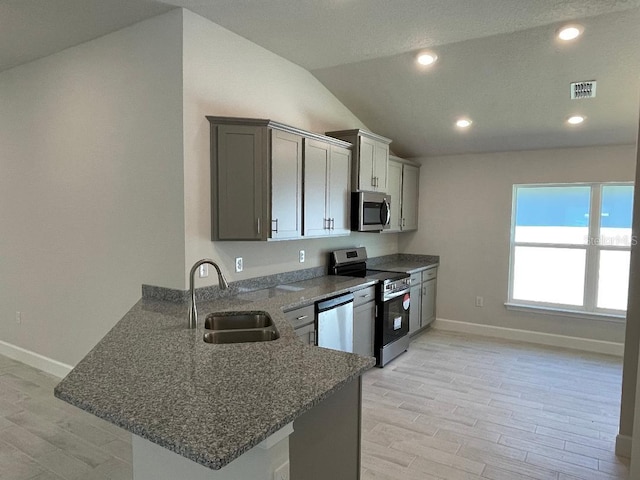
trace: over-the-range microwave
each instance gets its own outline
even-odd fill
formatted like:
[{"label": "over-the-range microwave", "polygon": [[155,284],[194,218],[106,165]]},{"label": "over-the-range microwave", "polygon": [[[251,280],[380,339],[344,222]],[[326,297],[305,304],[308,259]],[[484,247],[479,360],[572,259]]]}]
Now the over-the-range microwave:
[{"label": "over-the-range microwave", "polygon": [[389,195],[381,192],[357,191],[352,193],[351,212],[351,228],[353,231],[368,232],[378,232],[390,228],[390,205],[391,199]]}]

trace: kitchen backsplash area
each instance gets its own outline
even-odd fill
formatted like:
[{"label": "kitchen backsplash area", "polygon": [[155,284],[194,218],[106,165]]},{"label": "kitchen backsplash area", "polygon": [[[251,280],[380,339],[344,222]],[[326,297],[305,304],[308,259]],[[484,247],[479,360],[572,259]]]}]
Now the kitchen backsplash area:
[{"label": "kitchen backsplash area", "polygon": [[[327,275],[328,269],[327,265],[274,274],[230,282],[228,290],[220,290],[216,284],[196,289],[196,299],[201,300],[212,300],[234,296],[240,294],[319,277]],[[181,290],[142,284],[142,297],[146,299],[152,299],[179,303],[188,301],[189,290]],[[439,256],[435,255],[409,254],[398,253],[369,258],[367,263],[372,267],[384,264],[408,261],[430,263],[439,263]]]}]

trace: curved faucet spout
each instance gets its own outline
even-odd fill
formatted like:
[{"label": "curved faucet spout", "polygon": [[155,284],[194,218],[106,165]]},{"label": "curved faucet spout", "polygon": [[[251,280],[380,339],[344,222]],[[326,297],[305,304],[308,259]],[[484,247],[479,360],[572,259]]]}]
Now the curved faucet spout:
[{"label": "curved faucet spout", "polygon": [[197,312],[195,296],[195,285],[194,287],[195,274],[199,267],[204,264],[212,265],[217,271],[219,287],[221,289],[227,289],[229,286],[227,281],[219,266],[211,259],[201,259],[194,264],[191,269],[189,275],[190,305],[188,319],[189,328],[193,329],[197,327]]}]

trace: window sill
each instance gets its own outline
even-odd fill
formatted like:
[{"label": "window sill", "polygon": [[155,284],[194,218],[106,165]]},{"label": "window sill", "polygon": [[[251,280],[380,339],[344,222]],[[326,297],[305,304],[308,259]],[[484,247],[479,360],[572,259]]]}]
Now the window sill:
[{"label": "window sill", "polygon": [[624,323],[626,320],[626,314],[603,313],[597,312],[587,312],[583,311],[549,307],[538,306],[522,304],[510,303],[506,302],[504,305],[508,310],[535,313],[547,315],[563,316],[577,318],[606,321],[616,323]]}]

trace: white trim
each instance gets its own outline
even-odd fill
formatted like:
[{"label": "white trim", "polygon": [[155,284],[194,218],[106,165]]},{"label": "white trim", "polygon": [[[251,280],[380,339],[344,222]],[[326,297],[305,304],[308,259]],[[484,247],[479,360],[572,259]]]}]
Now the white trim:
[{"label": "white trim", "polygon": [[625,323],[626,319],[626,315],[620,315],[611,313],[595,312],[591,312],[579,310],[573,310],[555,307],[544,306],[513,303],[505,303],[504,305],[508,310],[542,314],[594,320],[598,320],[617,323]]},{"label": "white trim", "polygon": [[624,457],[629,458],[631,457],[632,443],[632,436],[626,435],[618,434],[616,438],[615,453],[616,455]]},{"label": "white trim", "polygon": [[433,328],[438,330],[458,332],[535,343],[545,345],[562,347],[592,352],[619,356],[623,356],[624,344],[620,343],[575,337],[539,332],[488,325],[438,318],[433,323]]},{"label": "white trim", "polygon": [[10,358],[21,362],[63,379],[74,367],[23,348],[0,340],[0,354]]}]

